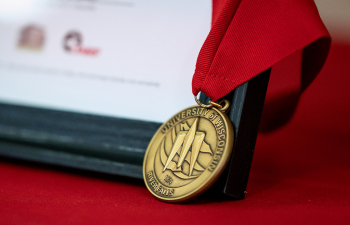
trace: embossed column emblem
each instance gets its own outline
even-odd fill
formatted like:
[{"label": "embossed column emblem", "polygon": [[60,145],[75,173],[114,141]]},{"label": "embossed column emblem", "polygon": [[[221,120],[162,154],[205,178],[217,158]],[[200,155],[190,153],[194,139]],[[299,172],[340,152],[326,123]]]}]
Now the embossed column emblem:
[{"label": "embossed column emblem", "polygon": [[144,161],[143,170],[146,186],[154,196],[161,200],[169,202],[182,202],[190,199],[202,193],[213,184],[222,172],[226,165],[232,150],[233,142],[233,131],[231,123],[225,114],[216,109],[207,109],[197,106],[185,109],[174,116],[159,129],[153,138],[147,149]]}]

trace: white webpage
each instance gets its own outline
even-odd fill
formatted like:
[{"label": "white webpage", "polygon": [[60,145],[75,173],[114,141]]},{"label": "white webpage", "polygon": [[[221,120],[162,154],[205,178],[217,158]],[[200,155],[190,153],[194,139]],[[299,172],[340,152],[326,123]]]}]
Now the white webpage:
[{"label": "white webpage", "polygon": [[212,9],[211,0],[129,0],[123,1],[103,0],[87,1],[81,0],[0,0],[0,102],[99,115],[163,122],[182,109],[195,104],[191,90],[191,83],[197,57],[201,47],[210,30]]}]

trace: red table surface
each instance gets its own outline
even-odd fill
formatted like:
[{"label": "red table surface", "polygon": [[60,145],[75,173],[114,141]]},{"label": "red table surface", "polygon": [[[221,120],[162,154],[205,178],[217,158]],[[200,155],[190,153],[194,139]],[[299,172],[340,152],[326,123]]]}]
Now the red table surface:
[{"label": "red table surface", "polygon": [[185,204],[169,204],[157,201],[147,190],[142,181],[120,177],[105,176],[98,174],[83,173],[43,166],[39,166],[3,160],[0,163],[0,224],[168,224],[316,224],[350,224],[350,71],[350,45],[334,43],[328,59],[321,73],[301,98],[295,114],[288,124],[273,132],[259,134],[257,142],[247,190],[246,198],[240,201],[205,195]]}]

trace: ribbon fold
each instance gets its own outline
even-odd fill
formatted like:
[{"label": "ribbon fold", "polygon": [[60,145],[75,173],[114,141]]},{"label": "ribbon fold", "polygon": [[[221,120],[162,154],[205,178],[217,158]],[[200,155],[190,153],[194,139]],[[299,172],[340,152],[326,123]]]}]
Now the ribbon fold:
[{"label": "ribbon fold", "polygon": [[192,82],[192,91],[194,95],[203,92],[215,101],[231,92],[235,88],[256,76],[297,51],[302,49],[302,65],[300,91],[304,91],[318,74],[325,62],[330,48],[331,38],[320,17],[316,6],[313,0],[213,0],[212,28],[201,49],[197,60],[196,67]]}]

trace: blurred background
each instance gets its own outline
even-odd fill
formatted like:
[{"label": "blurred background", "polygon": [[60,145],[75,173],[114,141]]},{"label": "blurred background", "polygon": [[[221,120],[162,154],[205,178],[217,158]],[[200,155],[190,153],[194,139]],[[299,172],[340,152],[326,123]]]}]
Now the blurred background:
[{"label": "blurred background", "polygon": [[346,43],[350,43],[350,16],[349,12],[350,6],[350,2],[346,0],[335,0],[331,1],[323,0],[314,0],[319,10],[320,15],[322,19],[330,33],[332,37],[334,42],[338,43],[339,42]]},{"label": "blurred background", "polygon": [[[139,218],[138,222],[148,224],[158,221],[174,224],[189,222],[189,218],[200,218],[206,222],[226,224],[228,219],[236,224],[347,224],[349,220],[350,184],[350,0],[315,0],[322,18],[332,37],[332,44],[328,58],[321,72],[293,106],[284,110],[287,114],[272,114],[278,109],[265,106],[253,159],[245,200],[241,201],[218,197],[202,196],[189,204],[177,205],[165,204],[153,199],[144,186],[143,182],[119,176],[112,176],[26,163],[0,158],[0,223],[9,224],[99,224],[130,223]],[[132,118],[161,122],[187,105],[193,105],[190,82],[199,50],[210,28],[211,10],[211,0],[175,1],[168,0],[136,1],[114,1],[52,0],[45,8],[40,17],[30,13],[28,23],[11,18],[11,14],[21,16],[21,9],[17,4],[25,7],[34,1],[0,0],[0,102],[60,109],[93,114]],[[115,102],[130,104],[129,93],[124,92],[122,86],[130,88],[138,94],[132,102],[137,101],[139,95],[167,100],[168,107],[163,115],[147,110],[142,118],[137,108],[151,109],[138,104],[130,111],[118,111]],[[136,31],[142,29],[164,30],[164,36],[144,32],[141,36],[149,41],[145,48],[135,42],[141,37]],[[7,130],[13,136],[37,137],[45,143],[50,138],[25,131]],[[299,68],[292,68],[282,63],[273,70],[277,73],[295,72]],[[185,100],[177,105],[178,96],[172,99],[166,94],[159,96],[159,88],[164,93],[178,91]],[[129,29],[124,21],[135,25],[130,34],[123,36],[116,32]],[[128,46],[118,45],[113,42],[119,38],[127,41],[130,36],[132,40]],[[69,146],[70,134],[67,128],[66,136],[54,135]],[[82,127],[92,133],[91,140],[95,138],[96,127]],[[61,25],[50,31],[45,24],[52,22]],[[148,63],[140,64],[129,60],[136,56]],[[164,74],[179,75],[179,80],[169,80]],[[175,37],[178,44],[171,46],[165,41]],[[112,130],[111,125],[106,119],[102,130]],[[155,25],[154,21],[165,16],[170,19]],[[106,149],[96,148],[100,152],[113,149],[108,145],[102,145]],[[137,55],[140,48],[151,54]],[[96,21],[93,12],[102,19],[103,23]],[[151,52],[152,46],[159,44],[159,48]],[[52,84],[49,88],[45,88],[45,81]],[[48,130],[54,132],[54,127],[43,127]],[[111,140],[115,140],[115,135],[110,131]],[[127,67],[121,68],[118,63],[122,62]],[[66,85],[73,80],[77,81],[71,86]],[[125,74],[130,68],[134,74]],[[144,6],[143,14],[137,9]],[[44,92],[51,92],[51,96],[45,96]],[[172,220],[170,215],[176,215],[176,220]],[[50,57],[46,55],[47,51],[53,53]],[[26,117],[24,124],[32,119]],[[142,159],[143,150],[138,149]],[[49,40],[56,43],[48,46]],[[170,72],[167,68],[176,68]],[[34,131],[38,125],[32,125]],[[171,30],[166,30],[171,23]],[[146,67],[149,73],[144,73]]]},{"label": "blurred background", "polygon": [[[0,0],[0,102],[3,102],[98,115],[158,122],[164,122],[176,112],[195,104],[191,94],[191,81],[198,53],[210,29],[211,19],[211,0],[169,1],[155,0],[150,1],[136,0],[17,0],[12,1]],[[150,106],[146,99],[162,103],[162,111]]]}]

